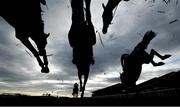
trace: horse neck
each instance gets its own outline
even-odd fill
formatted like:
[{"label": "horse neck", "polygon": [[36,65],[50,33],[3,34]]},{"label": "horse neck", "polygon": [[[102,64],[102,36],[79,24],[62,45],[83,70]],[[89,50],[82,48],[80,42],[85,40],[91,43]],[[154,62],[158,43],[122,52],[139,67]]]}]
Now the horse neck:
[{"label": "horse neck", "polygon": [[85,17],[84,12],[83,10],[74,10],[72,14],[72,22],[75,23],[81,23],[85,22],[85,18],[84,15]]},{"label": "horse neck", "polygon": [[73,15],[72,18],[72,23],[80,24],[85,22],[85,21],[84,17],[79,16],[81,17],[79,17],[77,14],[77,16]]},{"label": "horse neck", "polygon": [[81,23],[85,22],[86,17],[84,9],[84,2],[83,1],[85,0],[73,0],[71,1],[72,13],[72,22],[75,23]]}]

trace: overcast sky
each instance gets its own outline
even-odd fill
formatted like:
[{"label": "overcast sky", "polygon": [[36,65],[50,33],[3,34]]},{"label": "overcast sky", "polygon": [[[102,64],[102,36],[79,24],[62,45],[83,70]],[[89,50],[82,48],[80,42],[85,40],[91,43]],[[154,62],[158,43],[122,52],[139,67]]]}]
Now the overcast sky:
[{"label": "overcast sky", "polygon": [[[144,1],[146,0],[132,0],[128,2],[121,2],[119,5],[112,23],[106,35],[102,34],[101,30],[102,28],[102,20],[101,16],[103,11],[102,7],[102,3],[107,3],[107,0],[92,0],[91,7],[92,20],[96,30],[100,33],[104,46],[104,48],[100,41],[99,35],[97,32],[97,42],[94,48],[94,57],[96,62],[94,66],[91,66],[91,69],[86,87],[85,96],[90,96],[92,91],[116,84],[120,82],[119,76],[119,72],[122,72],[120,60],[120,56],[125,53],[130,53],[138,42],[140,42],[145,32],[149,30],[152,30],[158,33],[157,37],[153,39],[147,50],[148,53],[153,48],[163,55],[167,53],[173,56],[163,62],[167,63],[160,67],[153,67],[151,64],[143,65],[142,73],[137,83],[143,82],[152,78],[160,76],[170,72],[179,70],[180,60],[180,22],[178,21],[171,24],[168,23],[176,19],[180,20],[180,3],[176,6],[176,0],[167,5],[162,0],[158,0],[154,3],[150,0]],[[43,8],[44,12],[43,18],[45,22],[45,32],[52,33],[48,39],[47,52],[49,54],[53,54],[53,56],[48,57],[50,72],[49,74],[43,74],[39,71],[41,70],[35,58],[27,54],[26,51],[28,51],[15,36],[14,28],[12,27],[0,17],[0,93],[11,92],[19,92],[34,95],[40,95],[47,92],[62,96],[71,96],[74,82],[79,82],[77,75],[76,67],[71,63],[72,59],[72,49],[69,45],[67,35],[71,25],[71,9],[69,0],[47,0],[48,10],[44,5]],[[156,56],[154,61],[161,61]],[[157,11],[165,11],[165,13],[160,13]]]}]

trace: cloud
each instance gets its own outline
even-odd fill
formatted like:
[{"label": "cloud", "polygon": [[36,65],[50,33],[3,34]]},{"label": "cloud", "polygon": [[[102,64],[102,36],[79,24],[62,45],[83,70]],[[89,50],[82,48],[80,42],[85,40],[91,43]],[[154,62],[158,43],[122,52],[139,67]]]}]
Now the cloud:
[{"label": "cloud", "polygon": [[16,72],[9,71],[9,70],[4,68],[0,68],[0,75],[1,73],[0,77],[1,81],[12,82],[18,82],[26,80],[28,80],[28,76],[22,75],[21,75]]},{"label": "cloud", "polygon": [[[153,30],[158,33],[157,37],[152,40],[147,50],[149,52],[152,48],[163,54],[169,53],[173,55],[170,59],[166,60],[166,65],[156,68],[151,65],[143,65],[143,70],[139,81],[144,81],[154,77],[159,76],[174,70],[178,69],[179,62],[180,44],[180,30],[180,22],[178,21],[170,25],[169,22],[175,19],[180,19],[179,4],[176,6],[173,2],[168,5],[159,0],[154,3],[150,2],[146,2],[143,0],[137,0],[126,2],[121,2],[118,7],[117,11],[113,20],[112,25],[110,25],[108,33],[104,36],[101,32],[102,28],[102,11],[103,13],[102,3],[106,4],[108,0],[92,0],[92,4],[91,8],[92,14],[92,20],[96,30],[99,31],[105,47],[102,46],[99,35],[97,33],[97,42],[94,48],[95,65],[91,66],[91,70],[85,93],[88,95],[94,90],[106,87],[114,84],[120,82],[119,77],[119,72],[122,72],[120,60],[121,55],[125,53],[130,53],[137,44],[142,38],[144,34],[147,30]],[[68,91],[65,93],[71,95],[72,87],[75,82],[78,82],[77,71],[76,67],[72,63],[72,49],[69,44],[67,35],[71,25],[71,8],[68,0],[47,0],[48,9],[43,5],[44,14],[43,17],[45,24],[45,32],[48,32],[52,35],[48,38],[47,53],[49,54],[53,54],[53,56],[48,57],[49,61],[50,74],[41,74],[40,70],[41,70],[35,58],[32,58],[25,52],[26,48],[19,40],[15,38],[14,29],[1,18],[0,19],[0,74],[0,84],[1,90],[20,90],[42,93],[45,91],[59,90],[57,89],[62,88]],[[64,85],[57,85],[62,79],[64,81]],[[164,10],[166,13],[158,13],[159,10]]]}]

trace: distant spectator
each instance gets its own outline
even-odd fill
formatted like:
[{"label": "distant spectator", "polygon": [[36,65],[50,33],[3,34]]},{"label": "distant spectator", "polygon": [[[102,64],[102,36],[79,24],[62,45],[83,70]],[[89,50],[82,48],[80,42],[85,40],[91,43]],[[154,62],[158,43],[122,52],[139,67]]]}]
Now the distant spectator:
[{"label": "distant spectator", "polygon": [[72,96],[73,94],[73,98],[78,98],[78,95],[79,87],[77,83],[75,83],[74,86]]}]

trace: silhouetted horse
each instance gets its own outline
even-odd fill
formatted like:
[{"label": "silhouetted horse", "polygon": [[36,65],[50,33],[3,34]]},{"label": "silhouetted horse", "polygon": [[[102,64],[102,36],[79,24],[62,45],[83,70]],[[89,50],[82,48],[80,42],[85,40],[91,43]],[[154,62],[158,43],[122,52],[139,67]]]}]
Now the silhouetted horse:
[{"label": "silhouetted horse", "polygon": [[[41,3],[45,5],[46,4],[45,0],[3,0],[3,2],[1,2],[0,11],[0,16],[4,18],[9,24],[15,28],[16,38],[18,38],[33,54],[36,58],[38,62],[42,69],[41,72],[44,73],[48,73],[49,71],[48,66],[48,62],[45,48],[47,44],[47,39],[49,35],[44,33],[44,24],[41,15],[42,10],[40,5]],[[38,51],[35,49],[29,40],[30,37],[35,43],[37,45]],[[44,62],[43,63],[40,57],[40,56],[44,56],[43,57]]]},{"label": "silhouetted horse", "polygon": [[143,39],[134,49],[131,54],[123,54],[121,57],[121,63],[123,70],[123,72],[120,77],[121,79],[122,85],[123,83],[126,87],[135,86],[136,86],[136,82],[138,79],[140,75],[142,68],[142,64],[146,64],[151,63],[154,65],[152,66],[160,66],[165,64],[162,62],[157,63],[153,61],[154,54],[163,60],[170,57],[172,55],[165,55],[163,56],[158,53],[153,49],[151,51],[149,55],[145,50],[150,42],[156,35],[153,31],[149,31],[147,32],[146,32]]},{"label": "silhouetted horse", "polygon": [[[85,85],[86,85],[88,78],[90,68],[90,64],[94,64],[93,53],[93,45],[95,45],[96,41],[96,37],[93,24],[92,25],[91,19],[90,6],[91,0],[75,0],[71,0],[72,14],[72,23],[68,36],[69,41],[70,45],[73,49],[73,61],[72,59],[73,64],[75,64],[78,70],[78,76],[80,83],[80,91],[82,91],[81,96],[82,98],[84,95]],[[82,77],[84,74],[84,83],[82,86]],[[84,1],[85,1],[85,4],[86,8],[84,13]],[[87,14],[84,14],[85,13]]]},{"label": "silhouetted horse", "polygon": [[[102,31],[105,35],[107,32],[107,30],[109,26],[110,25],[113,18],[113,10],[116,9],[114,8],[118,6],[118,5],[122,0],[113,0],[109,0],[106,6],[103,4],[102,5],[104,9],[103,16],[102,14],[103,22],[103,30]],[[124,0],[122,1],[130,1],[128,0]]]}]

